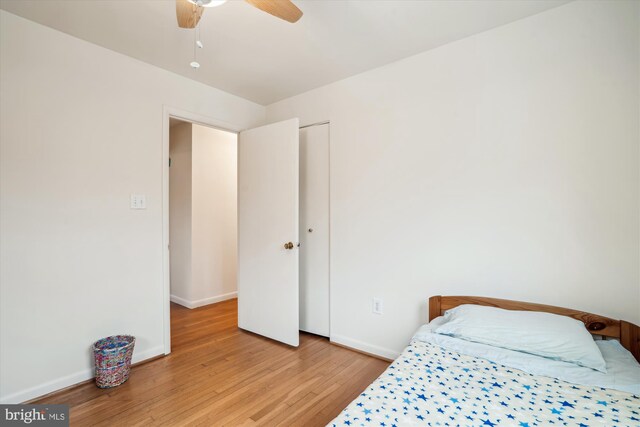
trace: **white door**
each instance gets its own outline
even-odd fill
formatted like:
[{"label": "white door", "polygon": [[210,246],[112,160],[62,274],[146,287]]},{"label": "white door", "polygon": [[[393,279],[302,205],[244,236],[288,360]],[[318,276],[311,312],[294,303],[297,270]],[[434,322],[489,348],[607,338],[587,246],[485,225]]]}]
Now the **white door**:
[{"label": "white door", "polygon": [[298,262],[299,158],[299,138],[298,119],[292,119],[240,132],[238,144],[238,324],[241,328],[293,346],[299,346],[299,283]]},{"label": "white door", "polygon": [[329,337],[329,124],[308,126],[300,130],[300,237],[301,241],[300,254],[300,330]]}]

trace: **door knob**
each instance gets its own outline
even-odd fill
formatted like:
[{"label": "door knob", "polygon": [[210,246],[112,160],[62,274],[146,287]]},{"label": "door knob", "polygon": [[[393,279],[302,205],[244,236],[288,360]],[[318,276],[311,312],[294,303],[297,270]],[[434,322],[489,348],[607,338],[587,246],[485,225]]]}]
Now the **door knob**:
[{"label": "door knob", "polygon": [[292,249],[293,249],[294,245],[292,242],[288,242],[284,244],[284,248],[289,250]]},{"label": "door knob", "polygon": [[313,231],[312,227],[311,229],[310,227],[308,230],[309,233],[312,233]]}]

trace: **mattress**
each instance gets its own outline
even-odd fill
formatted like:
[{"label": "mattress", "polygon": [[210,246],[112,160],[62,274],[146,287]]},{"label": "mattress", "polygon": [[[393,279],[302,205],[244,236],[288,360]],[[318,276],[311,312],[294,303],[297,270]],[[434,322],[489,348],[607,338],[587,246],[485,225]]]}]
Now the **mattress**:
[{"label": "mattress", "polygon": [[595,385],[577,384],[549,376],[527,372],[481,357],[465,354],[425,340],[414,339],[388,369],[341,413],[329,426],[440,426],[449,425],[472,426],[492,426],[501,425],[525,427],[530,426],[567,425],[581,427],[599,425],[640,426],[640,396],[629,392]]}]

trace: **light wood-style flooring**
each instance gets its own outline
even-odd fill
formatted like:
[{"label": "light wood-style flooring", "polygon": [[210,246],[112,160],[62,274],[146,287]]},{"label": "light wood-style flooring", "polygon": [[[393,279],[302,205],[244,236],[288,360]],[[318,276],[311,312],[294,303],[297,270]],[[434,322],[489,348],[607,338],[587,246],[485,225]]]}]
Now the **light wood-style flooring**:
[{"label": "light wood-style flooring", "polygon": [[292,348],[237,328],[237,299],[190,310],[175,304],[171,306],[172,351],[170,355],[133,368],[129,381],[114,389],[100,390],[91,382],[54,394],[33,403],[70,404],[71,426],[197,425],[206,426],[230,425],[299,426],[324,426],[334,417],[388,366],[387,362],[333,345],[325,338],[301,332],[300,347]]}]

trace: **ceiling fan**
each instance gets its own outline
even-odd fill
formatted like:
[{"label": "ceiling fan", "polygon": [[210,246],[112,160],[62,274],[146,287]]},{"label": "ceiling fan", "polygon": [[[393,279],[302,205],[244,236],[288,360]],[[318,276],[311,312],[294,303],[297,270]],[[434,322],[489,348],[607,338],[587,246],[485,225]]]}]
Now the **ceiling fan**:
[{"label": "ceiling fan", "polygon": [[[199,21],[205,8],[218,6],[226,2],[226,0],[176,0],[176,12],[178,25],[182,28],[195,28]],[[301,10],[297,7],[289,0],[245,0],[246,2],[263,11],[291,23],[297,22],[303,14]]]}]

